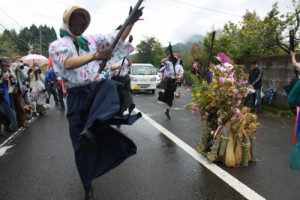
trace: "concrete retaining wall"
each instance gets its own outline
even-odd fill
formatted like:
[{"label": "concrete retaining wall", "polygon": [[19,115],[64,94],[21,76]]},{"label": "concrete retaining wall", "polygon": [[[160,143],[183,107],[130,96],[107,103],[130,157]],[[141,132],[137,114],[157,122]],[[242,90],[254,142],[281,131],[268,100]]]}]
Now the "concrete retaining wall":
[{"label": "concrete retaining wall", "polygon": [[[285,85],[289,84],[290,80],[295,77],[295,73],[293,68],[292,66],[291,57],[288,55],[284,56],[278,56],[274,57],[262,58],[257,60],[258,65],[263,69],[263,90],[266,96],[266,90],[273,85],[274,82],[277,89],[277,92],[276,97],[272,103],[273,104],[277,106],[284,107],[288,107],[287,99],[287,95],[285,91],[281,88]],[[264,102],[267,102],[267,98],[265,96]]]}]

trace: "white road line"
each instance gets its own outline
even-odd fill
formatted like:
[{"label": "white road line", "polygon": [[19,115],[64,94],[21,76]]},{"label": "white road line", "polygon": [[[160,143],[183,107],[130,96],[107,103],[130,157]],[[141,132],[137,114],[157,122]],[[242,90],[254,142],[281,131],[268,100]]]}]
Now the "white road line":
[{"label": "white road line", "polygon": [[167,137],[170,139],[185,151],[196,160],[213,173],[234,189],[239,193],[246,198],[250,200],[265,200],[265,198],[260,195],[250,188],[244,184],[215,164],[210,162],[205,158],[201,155],[194,149],[188,145],[183,141],[148,116],[137,109],[135,109],[136,112],[140,112],[143,114],[143,118],[155,127],[162,133]]},{"label": "white road line", "polygon": [[[26,129],[23,128],[18,129],[16,132],[15,132],[7,139],[1,144],[0,145],[0,149],[6,145],[10,144],[21,132],[24,132],[22,131]],[[30,125],[36,118],[37,117],[33,118],[30,120],[29,121],[28,125]]]}]

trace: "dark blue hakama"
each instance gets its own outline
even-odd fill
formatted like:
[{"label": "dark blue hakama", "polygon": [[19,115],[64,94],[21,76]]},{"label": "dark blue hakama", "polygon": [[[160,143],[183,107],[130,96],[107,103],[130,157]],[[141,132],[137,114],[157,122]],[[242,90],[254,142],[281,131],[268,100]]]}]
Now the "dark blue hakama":
[{"label": "dark blue hakama", "polygon": [[173,79],[165,77],[165,78],[162,79],[160,85],[159,83],[159,88],[162,89],[166,90],[165,91],[164,93],[160,92],[158,98],[158,100],[163,102],[167,104],[168,106],[172,107],[174,98],[174,92],[176,91],[177,87],[176,83],[176,79]]},{"label": "dark blue hakama", "polygon": [[[70,135],[75,153],[75,159],[78,171],[82,182],[86,190],[89,190],[92,181],[99,176],[104,174],[120,164],[129,157],[136,154],[137,148],[133,141],[116,129],[110,126],[115,123],[132,124],[141,116],[140,114],[125,116],[122,117],[118,116],[120,112],[120,101],[118,91],[120,84],[115,81],[106,80],[102,80],[88,85],[68,89],[67,103],[68,109],[67,117],[69,122],[69,127]],[[81,145],[78,141],[79,134],[85,129],[89,129],[95,135],[95,142],[89,145]]]}]

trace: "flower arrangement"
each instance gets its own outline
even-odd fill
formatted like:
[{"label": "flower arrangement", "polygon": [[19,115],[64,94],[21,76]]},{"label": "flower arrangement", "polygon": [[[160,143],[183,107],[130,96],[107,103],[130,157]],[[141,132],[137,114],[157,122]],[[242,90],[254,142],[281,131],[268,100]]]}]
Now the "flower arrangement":
[{"label": "flower arrangement", "polygon": [[244,73],[244,69],[239,66],[235,66],[231,68],[223,68],[215,67],[212,69],[214,74],[213,82],[209,84],[203,81],[199,86],[194,87],[192,95],[193,97],[193,101],[200,109],[200,114],[203,120],[207,120],[211,115],[216,114],[212,112],[217,112],[217,119],[223,126],[229,120],[234,120],[242,117],[240,111],[242,105],[242,101],[247,95],[247,87],[243,87],[248,81],[247,74]]},{"label": "flower arrangement", "polygon": [[[200,119],[206,121],[206,126],[199,144],[199,151],[209,159],[209,160],[214,161],[220,160],[225,162],[226,166],[232,167],[241,165],[240,159],[236,159],[240,162],[235,163],[235,155],[242,155],[243,148],[239,148],[242,140],[243,141],[248,138],[249,144],[250,147],[250,137],[252,142],[254,142],[253,138],[256,138],[252,135],[258,130],[259,125],[256,121],[256,116],[250,113],[250,110],[246,108],[242,108],[242,104],[243,100],[247,95],[248,90],[246,86],[248,81],[248,75],[244,72],[244,68],[240,66],[216,66],[212,68],[213,74],[214,74],[212,83],[209,84],[205,81],[192,89],[192,98],[193,102],[187,106],[187,109],[194,113],[199,115]],[[248,119],[247,126],[241,124],[241,121],[245,124]],[[247,129],[250,127],[256,127],[249,130]],[[237,148],[238,152],[233,152]],[[247,166],[246,165],[243,161],[243,166]],[[247,153],[248,159],[250,153]]]}]

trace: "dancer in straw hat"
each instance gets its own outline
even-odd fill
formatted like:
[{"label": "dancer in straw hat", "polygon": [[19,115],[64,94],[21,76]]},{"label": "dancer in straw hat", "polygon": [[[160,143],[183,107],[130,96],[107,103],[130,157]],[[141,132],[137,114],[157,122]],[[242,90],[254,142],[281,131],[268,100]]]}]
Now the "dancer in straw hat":
[{"label": "dancer in straw hat", "polygon": [[[112,60],[117,61],[124,57],[134,50],[133,46],[125,41],[135,23],[142,15],[142,7],[136,11],[122,35],[120,40],[114,50],[109,48],[116,36],[117,32],[105,35],[100,34],[88,36],[82,36],[83,32],[88,28],[90,21],[90,15],[88,11],[82,8],[74,6],[64,12],[63,19],[63,23],[60,29],[60,34],[61,38],[51,43],[49,49],[49,53],[52,58],[54,71],[58,76],[62,78],[68,93],[67,98],[67,115],[71,140],[74,149],[76,165],[85,190],[85,199],[94,199],[92,185],[92,181],[99,176],[104,174],[117,166],[126,159],[136,153],[136,145],[127,137],[117,130],[110,126],[111,122],[119,111],[120,107],[118,92],[119,83],[109,80],[105,80],[103,76],[98,73],[99,67],[99,63],[103,60]],[[139,118],[137,116],[129,115],[128,120],[131,124]]]}]

